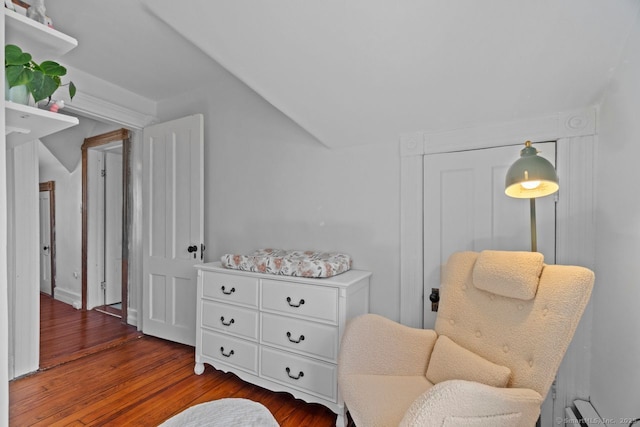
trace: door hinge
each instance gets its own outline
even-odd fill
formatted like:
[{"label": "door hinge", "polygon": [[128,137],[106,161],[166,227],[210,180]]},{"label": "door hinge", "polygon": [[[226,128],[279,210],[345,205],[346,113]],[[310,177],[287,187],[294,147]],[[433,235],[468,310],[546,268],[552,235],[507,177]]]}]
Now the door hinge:
[{"label": "door hinge", "polygon": [[100,284],[101,291],[102,289],[103,291],[106,290],[106,281],[102,281]]},{"label": "door hinge", "polygon": [[101,169],[100,174],[101,177],[106,177],[106,169]]},{"label": "door hinge", "polygon": [[206,248],[204,244],[201,243],[201,261],[205,260],[204,259],[204,252]]}]

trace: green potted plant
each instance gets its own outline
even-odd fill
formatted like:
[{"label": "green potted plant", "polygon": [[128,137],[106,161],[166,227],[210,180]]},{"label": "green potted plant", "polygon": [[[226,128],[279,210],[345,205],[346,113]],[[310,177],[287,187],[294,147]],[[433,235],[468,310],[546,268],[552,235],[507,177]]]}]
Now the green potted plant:
[{"label": "green potted plant", "polygon": [[[54,61],[45,61],[39,64],[34,61],[29,53],[23,52],[21,48],[15,45],[5,45],[5,76],[8,89],[15,87],[24,86],[26,90],[33,98],[36,103],[42,100],[46,99],[50,100],[52,95],[62,84],[61,77],[66,75],[67,69]],[[63,86],[68,86],[71,99],[73,98],[76,92],[76,88],[72,81]]]}]

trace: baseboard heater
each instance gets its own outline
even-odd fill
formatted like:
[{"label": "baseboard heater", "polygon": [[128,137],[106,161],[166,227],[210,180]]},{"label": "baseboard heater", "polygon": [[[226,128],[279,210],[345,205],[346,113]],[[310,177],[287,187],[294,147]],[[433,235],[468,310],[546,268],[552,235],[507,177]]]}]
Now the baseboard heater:
[{"label": "baseboard heater", "polygon": [[587,427],[597,427],[608,426],[608,427],[624,425],[625,426],[633,426],[637,424],[640,427],[640,419],[636,419],[622,420],[618,419],[614,420],[602,419],[589,401],[583,400],[574,400],[575,409],[571,407],[565,407],[565,426],[568,427],[574,426]]},{"label": "baseboard heater", "polygon": [[591,402],[583,400],[574,400],[575,409],[571,407],[565,407],[565,413],[566,417],[565,422],[565,426],[579,426],[592,427],[597,426],[601,427],[606,425],[597,412],[591,403]]}]

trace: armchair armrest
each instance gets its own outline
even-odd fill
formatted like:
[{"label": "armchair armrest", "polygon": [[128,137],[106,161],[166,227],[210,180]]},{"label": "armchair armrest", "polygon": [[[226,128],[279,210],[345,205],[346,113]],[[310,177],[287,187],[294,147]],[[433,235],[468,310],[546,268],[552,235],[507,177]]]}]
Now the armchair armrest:
[{"label": "armchair armrest", "polygon": [[359,374],[382,375],[425,375],[427,365],[437,337],[435,331],[407,327],[378,315],[367,314],[353,319],[348,324],[342,338],[338,362],[338,373],[339,379],[346,375]]},{"label": "armchair armrest", "polygon": [[475,382],[460,380],[452,380],[438,383],[415,400],[407,411],[400,425],[402,427],[427,427],[432,426],[463,427],[472,425],[476,427],[529,427],[535,424],[540,412],[542,397],[535,390],[520,388],[498,388]]}]

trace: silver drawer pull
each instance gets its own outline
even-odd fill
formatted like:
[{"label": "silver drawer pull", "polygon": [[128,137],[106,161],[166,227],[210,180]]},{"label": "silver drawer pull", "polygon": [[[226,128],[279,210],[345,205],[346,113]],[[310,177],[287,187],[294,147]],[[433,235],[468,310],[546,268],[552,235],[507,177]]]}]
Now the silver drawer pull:
[{"label": "silver drawer pull", "polygon": [[293,343],[299,343],[305,339],[304,335],[300,335],[299,339],[297,340],[291,339],[291,333],[289,332],[287,332],[286,335],[289,341]]},{"label": "silver drawer pull", "polygon": [[230,350],[230,352],[226,354],[225,355],[224,348],[225,347],[220,347],[220,351],[223,356],[225,357],[229,357],[234,354],[234,351],[232,350]]},{"label": "silver drawer pull", "polygon": [[286,300],[289,305],[290,306],[295,308],[299,307],[305,303],[305,300],[301,298],[298,304],[292,304],[291,302],[291,298],[289,297],[288,296]]},{"label": "silver drawer pull", "polygon": [[290,378],[296,380],[297,380],[303,377],[304,375],[303,371],[300,371],[298,375],[299,376],[292,376],[290,373],[290,368],[288,367],[286,367],[286,372],[289,377]]},{"label": "silver drawer pull", "polygon": [[226,291],[224,284],[221,288],[222,292],[226,295],[230,295],[236,291],[234,286],[228,291]]},{"label": "silver drawer pull", "polygon": [[221,316],[220,320],[223,325],[225,326],[229,326],[234,323],[234,319],[232,317],[231,320],[229,322],[225,322],[225,320],[224,316]]}]

